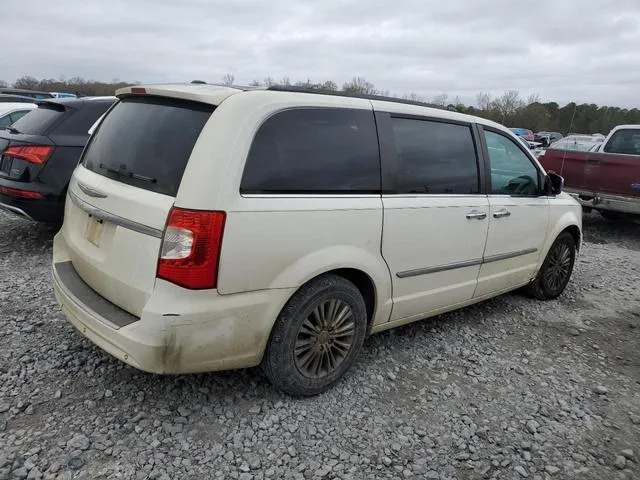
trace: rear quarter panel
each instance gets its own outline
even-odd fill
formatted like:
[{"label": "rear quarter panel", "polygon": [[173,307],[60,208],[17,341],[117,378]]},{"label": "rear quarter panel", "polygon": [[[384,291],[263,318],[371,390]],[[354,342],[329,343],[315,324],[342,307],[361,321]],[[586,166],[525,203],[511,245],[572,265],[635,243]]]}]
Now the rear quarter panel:
[{"label": "rear quarter panel", "polygon": [[206,125],[194,148],[176,199],[176,205],[184,208],[217,209],[227,212],[219,270],[218,291],[224,295],[270,289],[296,288],[318,275],[337,268],[352,268],[364,271],[373,281],[376,289],[377,305],[374,322],[387,321],[391,308],[391,277],[381,254],[382,208],[380,196],[373,195],[351,196],[240,195],[239,187],[250,145],[258,128],[268,117],[281,110],[299,107],[336,107],[372,110],[371,103],[365,100],[306,94],[284,94],[277,92],[248,92],[231,96],[220,104]]}]

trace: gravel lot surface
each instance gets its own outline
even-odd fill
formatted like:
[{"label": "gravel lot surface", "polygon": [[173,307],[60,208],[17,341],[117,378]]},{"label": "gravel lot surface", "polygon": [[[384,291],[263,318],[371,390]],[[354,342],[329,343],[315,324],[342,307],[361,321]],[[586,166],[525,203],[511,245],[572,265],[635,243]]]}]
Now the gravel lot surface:
[{"label": "gravel lot surface", "polygon": [[586,242],[568,291],[557,301],[537,302],[515,293],[470,308],[371,337],[353,373],[330,392],[310,399],[293,399],[273,390],[258,370],[186,376],[155,376],[138,372],[107,355],[76,333],[60,312],[53,297],[49,277],[53,229],[0,213],[0,479],[230,478],[235,479],[356,479],[379,478],[428,479],[640,479],[640,225],[608,222],[593,213],[584,217]]}]

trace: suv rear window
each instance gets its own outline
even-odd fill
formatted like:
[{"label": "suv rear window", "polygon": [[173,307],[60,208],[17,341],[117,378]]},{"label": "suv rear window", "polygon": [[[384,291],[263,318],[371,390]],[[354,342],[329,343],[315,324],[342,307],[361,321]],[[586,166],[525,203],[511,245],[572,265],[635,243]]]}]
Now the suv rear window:
[{"label": "suv rear window", "polygon": [[248,155],[241,185],[241,193],[294,194],[333,193],[380,193],[380,163],[376,128],[373,111],[331,108],[298,108],[277,113],[266,121],[257,132]]},{"label": "suv rear window", "polygon": [[91,138],[84,152],[82,162],[85,168],[117,181],[165,195],[176,196],[186,166],[195,143],[215,107],[211,105],[174,99],[144,96],[124,98],[106,115]]},{"label": "suv rear window", "polygon": [[24,134],[37,135],[47,135],[51,129],[65,114],[65,107],[59,104],[49,103],[44,103],[21,118],[12,125],[15,129]]},{"label": "suv rear window", "polygon": [[85,100],[82,104],[78,105],[77,110],[56,127],[51,133],[57,135],[79,135],[84,137],[88,135],[88,130],[99,117],[102,116],[115,101],[89,100]]}]

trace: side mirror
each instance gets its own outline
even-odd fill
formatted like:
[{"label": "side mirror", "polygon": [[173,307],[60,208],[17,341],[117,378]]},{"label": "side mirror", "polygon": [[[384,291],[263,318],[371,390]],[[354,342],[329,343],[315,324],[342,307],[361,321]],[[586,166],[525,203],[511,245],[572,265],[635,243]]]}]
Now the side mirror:
[{"label": "side mirror", "polygon": [[558,195],[563,191],[564,183],[564,178],[553,171],[549,171],[545,177],[544,188],[544,194],[548,196],[554,196]]}]

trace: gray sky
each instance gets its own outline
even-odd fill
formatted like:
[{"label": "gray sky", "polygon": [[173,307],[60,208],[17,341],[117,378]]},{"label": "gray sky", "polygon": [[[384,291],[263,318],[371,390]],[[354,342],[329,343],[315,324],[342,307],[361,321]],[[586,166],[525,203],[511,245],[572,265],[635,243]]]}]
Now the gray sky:
[{"label": "gray sky", "polygon": [[3,25],[0,29],[0,43],[3,47],[0,79],[10,82],[23,75],[51,78],[78,76],[95,79],[150,82],[203,80],[217,82],[229,71],[239,84],[266,77],[336,81],[339,85],[358,74],[378,86],[395,94],[416,93],[429,100],[441,92],[474,103],[477,92],[484,91],[497,95],[508,89],[518,89],[524,97],[537,92],[543,100],[572,101],[640,107],[640,0],[394,0],[121,0],[2,0]]}]

